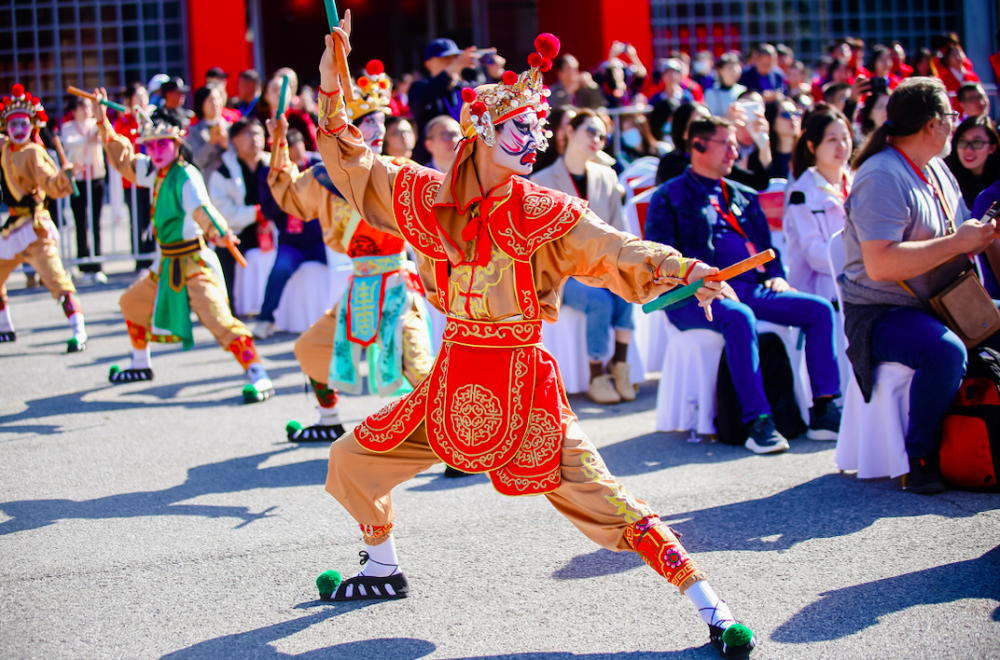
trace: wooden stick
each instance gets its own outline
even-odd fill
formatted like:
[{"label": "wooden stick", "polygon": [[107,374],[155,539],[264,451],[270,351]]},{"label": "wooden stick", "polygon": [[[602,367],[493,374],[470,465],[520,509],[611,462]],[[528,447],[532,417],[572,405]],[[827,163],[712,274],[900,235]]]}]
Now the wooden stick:
[{"label": "wooden stick", "polygon": [[346,48],[341,38],[335,35],[334,37],[336,44],[335,52],[338,68],[340,72],[341,86],[344,97],[346,103],[352,103],[355,99],[353,91],[353,81],[350,72],[347,59]]},{"label": "wooden stick", "polygon": [[240,251],[236,245],[232,240],[227,238],[227,247],[232,256],[241,267],[246,268],[248,264],[245,258]]},{"label": "wooden stick", "polygon": [[53,136],[54,145],[62,168],[71,184],[73,197],[80,197],[80,192],[76,182],[71,172],[66,172],[66,169],[68,162],[59,137],[57,136]]},{"label": "wooden stick", "polygon": [[675,288],[657,299],[645,304],[642,309],[646,314],[670,307],[692,296],[707,282],[719,282],[728,280],[758,267],[775,259],[776,255],[773,249],[769,249],[737,263],[714,274],[682,287]]},{"label": "wooden stick", "polygon": [[91,100],[93,102],[98,102],[105,106],[116,110],[117,112],[128,113],[129,111],[127,107],[121,104],[103,98],[99,99],[95,94],[86,91],[72,86],[67,87],[67,92],[73,95]]}]

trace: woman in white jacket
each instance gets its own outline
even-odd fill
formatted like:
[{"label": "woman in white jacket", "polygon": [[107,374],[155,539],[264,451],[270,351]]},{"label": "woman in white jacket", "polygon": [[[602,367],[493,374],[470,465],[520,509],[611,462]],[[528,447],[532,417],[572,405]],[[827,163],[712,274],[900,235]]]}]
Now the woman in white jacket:
[{"label": "woman in white jacket", "polygon": [[[263,236],[265,241],[274,237],[268,220],[261,214],[259,194],[262,174],[269,157],[264,150],[264,129],[256,118],[241,118],[229,128],[230,147],[222,155],[220,163],[208,180],[208,193],[213,204],[226,220],[230,228],[239,238],[241,251],[246,254],[253,249],[261,248],[266,251],[274,246],[261,245],[258,236]],[[236,264],[227,250],[217,250],[234,315],[236,311],[234,281]]]},{"label": "woman in white jacket", "polygon": [[[570,277],[563,288],[563,304],[587,314],[587,350],[590,361],[591,380],[587,395],[595,402],[605,404],[634,400],[636,395],[630,378],[627,354],[634,325],[633,306],[606,289],[590,287]],[[600,218],[616,229],[624,231],[623,204],[623,191],[613,170],[594,161],[606,142],[607,136],[605,123],[592,109],[580,109],[568,124],[565,152],[554,164],[532,175],[532,182],[587,200],[590,208]],[[606,354],[612,330],[615,336],[615,350],[606,371],[601,358]]]},{"label": "woman in white jacket", "polygon": [[830,300],[836,300],[836,279],[839,273],[832,273],[828,264],[828,246],[832,235],[843,229],[845,221],[844,202],[850,190],[851,177],[848,165],[852,152],[852,135],[849,122],[843,114],[831,106],[819,104],[808,117],[794,149],[792,168],[796,180],[792,186],[784,218],[784,227],[787,241],[786,260],[789,276],[787,282],[800,291],[815,294]]}]

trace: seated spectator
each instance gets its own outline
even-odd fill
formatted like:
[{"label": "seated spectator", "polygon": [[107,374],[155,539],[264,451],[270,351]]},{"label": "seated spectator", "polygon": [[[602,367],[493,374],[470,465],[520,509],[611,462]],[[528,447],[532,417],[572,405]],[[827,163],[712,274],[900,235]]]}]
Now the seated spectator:
[{"label": "seated spectator", "polygon": [[795,60],[794,52],[791,48],[784,44],[779,44],[775,47],[776,55],[776,65],[786,77],[786,82],[789,72],[793,67]]},{"label": "seated spectator", "polygon": [[829,81],[828,75],[834,60],[828,56],[823,56],[814,64],[814,74],[811,83],[811,95],[815,103],[822,100],[822,86]]},{"label": "seated spectator", "polygon": [[893,63],[892,73],[901,81],[913,75],[913,67],[906,63],[906,52],[902,45],[899,41],[892,41],[891,55]]},{"label": "seated spectator", "polygon": [[747,88],[738,82],[743,72],[739,57],[734,53],[727,53],[720,57],[716,65],[717,79],[713,87],[705,90],[705,105],[713,116],[725,116],[729,108]]},{"label": "seated spectator", "polygon": [[886,121],[886,110],[889,98],[891,94],[889,91],[885,93],[874,93],[868,96],[859,114],[859,120],[861,132],[861,139],[866,138],[881,126]]},{"label": "seated spectator", "polygon": [[[839,279],[844,294],[845,330],[849,343],[848,354],[865,400],[871,399],[877,362],[898,362],[916,370],[909,392],[909,418],[905,441],[910,467],[907,489],[927,495],[943,491],[935,432],[955,397],[966,369],[968,353],[963,341],[932,313],[925,301],[944,289],[969,267],[967,256],[993,247],[998,234],[993,227],[971,219],[957,183],[938,156],[947,149],[957,113],[953,111],[944,85],[934,78],[909,78],[894,91],[887,106],[888,120],[874,133],[853,162],[856,174],[848,201],[844,240],[846,259],[843,275]],[[997,348],[996,334],[985,345]]]},{"label": "seated spectator", "polygon": [[219,89],[222,106],[220,110],[220,114],[223,120],[228,124],[235,122],[242,116],[238,111],[228,107],[228,101],[226,89],[229,73],[220,67],[216,66],[211,68],[206,72],[205,79],[205,86]]},{"label": "seated spectator", "polygon": [[657,140],[653,135],[649,121],[644,114],[636,114],[632,115],[623,115],[621,119],[622,135],[621,134],[622,156],[629,163],[643,157],[653,157],[660,158],[670,151],[668,145]]},{"label": "seated spectator", "polygon": [[934,75],[932,65],[933,57],[931,51],[925,47],[921,47],[918,51],[912,65],[913,71],[911,77],[916,76],[929,77]]},{"label": "seated spectator", "polygon": [[693,93],[681,84],[683,76],[683,65],[681,60],[673,58],[663,60],[659,72],[662,82],[662,89],[648,99],[654,104],[663,100],[669,100],[677,104],[690,103],[695,101]]},{"label": "seated spectator", "polygon": [[963,83],[970,82],[979,82],[979,78],[973,70],[966,57],[961,45],[952,42],[942,52],[936,67],[936,74],[943,82],[952,100],[953,109],[961,112],[961,106],[957,98],[957,92]]},{"label": "seated spectator", "polygon": [[835,108],[846,115],[847,105],[851,95],[851,86],[845,82],[832,82],[824,85],[822,92],[822,101]]},{"label": "seated spectator", "polygon": [[440,38],[429,43],[424,51],[424,65],[428,72],[428,78],[413,82],[409,94],[409,106],[415,121],[417,132],[417,139],[413,157],[417,162],[425,163],[432,157],[425,147],[428,125],[434,118],[444,115],[451,116],[457,123],[462,105],[461,93],[462,89],[471,85],[461,77],[464,69],[477,67],[481,56],[474,46],[460,51],[452,39]]},{"label": "seated spectator", "polygon": [[964,120],[953,135],[951,143],[952,151],[944,160],[957,181],[967,207],[971,209],[980,193],[1000,178],[1000,155],[997,151],[999,139],[995,124],[988,116],[981,115]]},{"label": "seated spectator", "polygon": [[658,166],[655,181],[659,185],[682,174],[688,166],[690,159],[687,149],[688,126],[694,121],[712,116],[705,106],[695,103],[687,103],[679,106],[674,114],[671,129],[671,138],[675,149],[662,157]]},{"label": "seated spectator", "polygon": [[[634,325],[633,306],[606,289],[592,287],[570,277],[563,288],[563,304],[587,314],[587,348],[591,374],[588,396],[594,403],[609,404],[635,400],[636,395],[630,376],[627,355]],[[593,162],[596,153],[602,149],[607,139],[604,123],[592,109],[581,109],[568,126],[566,152],[551,166],[531,176],[534,182],[586,200],[597,216],[618,230],[624,231],[622,212],[622,191],[615,174],[610,168]],[[615,349],[606,373],[602,358],[607,352],[614,330]]]},{"label": "seated spectator", "polygon": [[551,107],[571,106],[596,109],[605,105],[604,95],[595,83],[589,73],[581,73],[578,60],[572,55],[567,53],[560,56],[556,62],[558,81],[550,87],[551,93],[549,100]]},{"label": "seated spectator", "polygon": [[425,164],[431,168],[443,172],[448,172],[457,158],[457,149],[461,136],[461,129],[459,123],[449,115],[442,115],[431,120],[426,126],[427,136],[424,142],[425,151],[430,154],[430,160]]},{"label": "seated spectator", "polygon": [[403,117],[408,119],[412,119],[412,113],[409,106],[409,90],[414,81],[414,76],[410,73],[404,73],[401,78],[394,80],[393,86],[392,101],[390,107],[393,111],[395,115]]},{"label": "seated spectator", "polygon": [[[93,104],[89,99],[73,96],[68,100],[73,119],[62,124],[60,131],[68,162],[73,164],[72,175],[81,194],[70,197],[76,231],[77,257],[81,259],[101,255],[101,215],[104,201],[106,172],[103,145],[93,114]],[[84,284],[106,283],[107,279],[100,262],[78,265]],[[90,247],[92,236],[93,252]]]},{"label": "seated spectator", "polygon": [[162,104],[152,113],[151,117],[154,123],[161,120],[186,129],[190,123],[193,113],[185,108],[186,94],[189,90],[180,77],[172,77],[161,84],[158,91],[163,100]]},{"label": "seated spectator", "polygon": [[[223,153],[220,164],[208,179],[208,192],[212,203],[225,219],[229,227],[238,238],[240,250],[245,254],[256,248],[267,249],[272,239],[271,225],[261,211],[260,200],[260,172],[266,165],[264,151],[264,129],[255,117],[244,117],[229,128],[230,147]],[[234,287],[236,262],[232,255],[226,249],[216,249],[230,299],[230,306],[235,315],[236,304]]]},{"label": "seated spectator", "polygon": [[[274,315],[288,281],[303,263],[311,261],[327,265],[326,253],[321,224],[285,213],[277,203],[267,182],[269,167],[265,165],[259,168],[257,183],[259,187],[261,213],[276,224],[279,233],[276,258],[267,280],[263,302],[253,332],[254,338],[263,339],[271,337],[276,332]],[[296,129],[288,129],[287,140],[289,160],[302,171],[322,162],[317,156],[310,157],[305,148],[304,136]]]},{"label": "seated spectator", "polygon": [[677,106],[669,101],[661,101],[655,105],[647,117],[653,139],[665,145],[668,152],[674,148],[670,134],[670,130],[672,126],[672,120]]},{"label": "seated spectator", "polygon": [[302,112],[312,121],[314,125],[318,125],[318,113],[317,92],[309,86],[303,86],[299,91],[298,95],[293,98],[292,103],[293,108]]},{"label": "seated spectator", "polygon": [[893,61],[891,51],[883,45],[879,44],[874,47],[869,62],[868,68],[871,80],[882,80],[884,85],[883,89],[893,90],[898,86],[900,79],[893,74]]},{"label": "seated spectator", "polygon": [[769,178],[779,178],[788,179],[793,148],[801,130],[802,113],[790,99],[768,102],[765,111],[765,117],[770,127],[769,141],[771,154],[771,164],[769,170]]},{"label": "seated spectator", "polygon": [[206,181],[221,163],[222,154],[229,148],[228,123],[222,118],[221,113],[224,101],[222,91],[217,87],[204,86],[196,91],[194,97],[194,112],[197,120],[189,126],[185,141],[190,148],[193,155],[193,164],[198,167]]},{"label": "seated spectator", "polygon": [[787,93],[787,86],[784,75],[775,63],[777,53],[775,49],[771,44],[763,44],[760,48],[755,66],[746,68],[739,82],[750,90],[758,92],[767,100],[773,100],[777,95]]},{"label": "seated spectator", "polygon": [[[986,267],[982,269],[983,284],[993,299],[1000,299],[1000,248],[1000,244],[995,243],[987,249],[981,262]],[[993,204],[1000,202],[1000,179],[979,194],[974,203],[971,217],[975,219],[982,219]]]},{"label": "seated spectator", "polygon": [[[387,115],[385,119],[385,139],[383,152],[389,157],[397,157],[412,158],[413,151],[416,139],[412,126],[408,120],[403,117]],[[306,169],[300,167],[300,171]]]},{"label": "seated spectator", "polygon": [[853,85],[858,78],[863,78],[870,79],[873,75],[863,65],[865,50],[865,41],[856,37],[847,37],[846,41],[850,49],[850,56],[847,61],[851,70],[849,83]]},{"label": "seated spectator", "polygon": [[765,116],[765,105],[759,93],[747,90],[740,98],[739,103],[730,110],[726,117],[736,126],[736,136],[741,150],[732,174],[728,178],[758,190],[765,190],[770,182],[773,159],[773,149],[770,138],[771,127]]},{"label": "seated spectator", "polygon": [[787,241],[788,282],[796,290],[817,295],[833,302],[836,298],[836,277],[840,273],[832,273],[828,263],[828,247],[831,236],[844,228],[844,204],[850,189],[851,176],[848,165],[852,154],[852,132],[849,122],[843,114],[828,106],[820,105],[809,116],[798,139],[792,160],[794,181],[790,186],[789,202],[784,215],[784,229]]},{"label": "seated spectator", "polygon": [[[808,432],[813,439],[835,440],[840,426],[840,413],[831,400],[840,395],[838,367],[834,344],[834,311],[830,302],[817,296],[793,291],[785,280],[781,262],[775,259],[759,269],[738,276],[724,286],[728,296],[714,304],[712,317],[707,319],[701,308],[691,303],[666,311],[671,323],[682,330],[701,328],[723,333],[726,343],[726,357],[740,401],[749,436],[745,447],[757,453],[773,453],[788,450],[788,441],[777,432],[764,390],[758,356],[757,319],[803,328],[806,337],[805,352],[814,400]],[[739,153],[733,126],[726,119],[711,117],[690,124],[691,164],[684,174],[663,184],[651,198],[646,221],[645,239],[667,244],[720,270],[772,246],[769,225],[754,191],[726,179]]]},{"label": "seated spectator", "polygon": [[959,88],[956,94],[957,100],[960,106],[963,119],[984,115],[988,116],[990,112],[990,102],[985,90],[980,82],[965,82]]},{"label": "seated spectator", "polygon": [[254,69],[247,69],[241,72],[237,80],[237,92],[236,96],[231,98],[228,103],[229,107],[235,109],[244,117],[251,115],[260,99],[261,93],[261,83],[259,74]]},{"label": "seated spectator", "polygon": [[533,172],[538,172],[550,166],[564,153],[567,139],[566,133],[570,121],[577,114],[577,109],[571,105],[553,106],[548,116],[548,127],[554,135],[549,140],[549,147],[543,152],[538,152],[536,162],[533,168]]},{"label": "seated spectator", "polygon": [[805,66],[803,62],[797,60],[793,62],[786,74],[786,81],[788,88],[788,96],[795,98],[804,95],[811,95],[811,87],[807,79]]},{"label": "seated spectator", "polygon": [[316,151],[316,126],[308,114],[294,107],[298,85],[298,76],[292,69],[285,67],[277,70],[265,89],[263,103],[258,103],[255,113],[260,123],[276,117],[279,105],[284,76],[289,75],[288,95],[290,95],[286,102],[286,114],[290,128],[294,128],[303,134],[307,151]]}]

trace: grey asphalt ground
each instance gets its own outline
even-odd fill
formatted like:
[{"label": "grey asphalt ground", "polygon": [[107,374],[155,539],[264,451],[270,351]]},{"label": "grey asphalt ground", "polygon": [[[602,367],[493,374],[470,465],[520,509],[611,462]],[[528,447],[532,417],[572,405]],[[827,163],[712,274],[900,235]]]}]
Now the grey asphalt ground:
[{"label": "grey asphalt ground", "polygon": [[[263,405],[241,406],[240,392],[245,380],[234,360],[198,325],[194,351],[154,347],[155,382],[110,387],[105,379],[111,363],[127,364],[128,338],[116,304],[131,275],[115,275],[109,285],[81,290],[92,339],[85,354],[63,354],[68,333],[60,310],[44,290],[24,291],[22,274],[11,276],[11,305],[20,341],[0,347],[0,658],[345,659],[691,660],[717,658],[693,606],[633,555],[599,550],[540,498],[504,498],[484,478],[444,479],[441,465],[396,489],[398,550],[413,591],[407,600],[366,604],[329,604],[318,601],[314,578],[329,567],[351,575],[357,568],[360,535],[352,520],[323,489],[327,447],[286,444],[282,428],[290,418],[310,423],[315,414],[286,333],[260,345],[279,394]],[[634,404],[600,408],[577,396],[571,402],[612,470],[677,529],[715,587],[759,637],[758,659],[1000,659],[1000,495],[953,492],[931,498],[904,493],[889,481],[861,482],[835,468],[833,444],[798,440],[784,456],[762,457],[737,448],[653,432],[656,382],[648,382]],[[344,398],[345,418],[353,424],[381,406],[374,396]]]}]

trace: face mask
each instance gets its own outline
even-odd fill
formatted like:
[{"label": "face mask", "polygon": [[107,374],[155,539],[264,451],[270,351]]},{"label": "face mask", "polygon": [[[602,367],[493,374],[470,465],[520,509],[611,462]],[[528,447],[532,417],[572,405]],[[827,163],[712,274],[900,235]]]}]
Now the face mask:
[{"label": "face mask", "polygon": [[12,142],[18,145],[21,145],[27,142],[31,136],[32,125],[31,121],[27,116],[17,115],[9,118],[7,122],[7,133]]},{"label": "face mask", "polygon": [[626,130],[622,133],[621,138],[622,142],[627,146],[634,149],[639,147],[641,143],[641,135],[638,128],[633,127]]},{"label": "face mask", "polygon": [[711,65],[706,61],[702,60],[697,60],[693,66],[694,70],[698,75],[703,76],[708,75],[711,69]]}]

